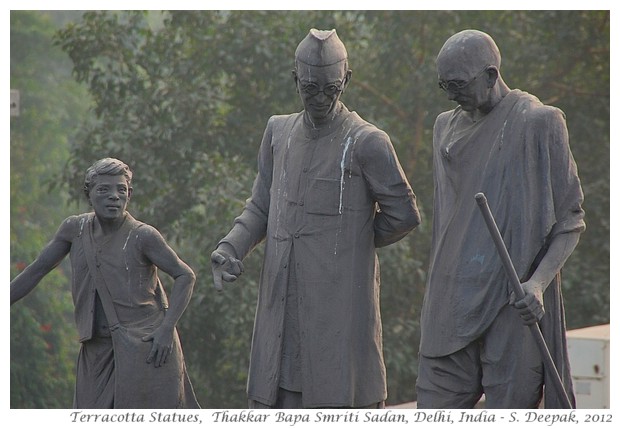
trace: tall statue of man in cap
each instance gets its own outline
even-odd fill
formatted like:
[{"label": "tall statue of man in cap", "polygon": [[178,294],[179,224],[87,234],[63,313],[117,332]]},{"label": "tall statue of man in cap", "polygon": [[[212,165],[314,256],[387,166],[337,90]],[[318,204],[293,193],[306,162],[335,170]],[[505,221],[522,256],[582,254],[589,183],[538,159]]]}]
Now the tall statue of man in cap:
[{"label": "tall statue of man in cap", "polygon": [[243,258],[265,239],[265,254],[259,289],[247,390],[250,408],[325,408],[329,407],[382,408],[386,397],[386,373],[382,352],[382,334],[379,299],[379,270],[376,248],[389,245],[404,237],[421,222],[414,195],[387,134],[348,110],[340,99],[351,78],[345,47],[334,30],[324,31],[312,29],[296,50],[293,78],[304,107],[303,112],[270,117],[258,153],[258,171],[251,194],[241,215],[237,217],[231,230],[219,243],[211,257],[215,284],[220,289],[222,281],[233,281],[241,274]]}]

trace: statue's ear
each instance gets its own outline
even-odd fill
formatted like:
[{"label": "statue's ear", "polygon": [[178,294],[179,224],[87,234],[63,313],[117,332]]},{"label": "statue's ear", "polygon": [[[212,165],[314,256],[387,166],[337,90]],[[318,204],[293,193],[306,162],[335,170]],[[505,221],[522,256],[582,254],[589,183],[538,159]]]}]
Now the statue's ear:
[{"label": "statue's ear", "polygon": [[294,81],[297,93],[298,91],[299,93],[298,82],[298,77],[297,73],[295,69],[294,68],[291,72],[292,77]]},{"label": "statue's ear", "polygon": [[342,92],[343,94],[348,85],[351,79],[352,74],[352,70],[349,69],[346,73],[344,80],[344,84],[342,86]]},{"label": "statue's ear", "polygon": [[499,72],[496,66],[489,66],[486,71],[488,84],[489,88],[491,88],[496,85],[497,80],[499,77]]}]

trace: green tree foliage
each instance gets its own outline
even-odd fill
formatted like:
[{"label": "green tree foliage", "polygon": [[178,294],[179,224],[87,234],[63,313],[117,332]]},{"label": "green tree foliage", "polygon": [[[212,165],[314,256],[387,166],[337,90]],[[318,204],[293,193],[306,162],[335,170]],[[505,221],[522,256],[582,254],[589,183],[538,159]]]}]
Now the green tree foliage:
[{"label": "green tree foliage", "polygon": [[[71,80],[71,63],[59,48],[53,46],[52,39],[55,27],[44,14],[28,12],[12,12],[11,17],[11,88],[20,91],[21,108],[19,116],[11,118],[10,162],[11,169],[10,182],[10,273],[12,278],[35,258],[60,223],[68,213],[66,205],[68,197],[64,186],[59,186],[56,182],[69,155],[69,132],[86,118],[78,113],[85,110],[83,102],[86,91]],[[74,325],[67,266],[62,265],[42,281],[37,291],[11,308],[10,347],[10,381],[11,385],[10,398],[12,408],[58,408],[71,406],[74,380],[74,361],[77,355],[78,346]]]},{"label": "green tree foliage", "polygon": [[65,176],[77,200],[84,169],[96,159],[111,155],[127,161],[135,171],[134,196],[129,211],[160,229],[173,242],[179,253],[199,275],[193,301],[179,324],[191,376],[203,407],[218,408],[246,407],[245,383],[262,248],[258,248],[245,262],[245,275],[218,295],[211,286],[209,254],[241,209],[250,191],[262,132],[269,116],[301,110],[291,76],[294,49],[310,28],[335,28],[348,48],[353,79],[343,98],[348,107],[386,131],[391,137],[418,199],[424,223],[401,242],[380,251],[385,351],[388,375],[389,405],[414,400],[419,336],[419,315],[426,276],[431,229],[432,189],[431,150],[433,122],[438,113],[454,107],[437,87],[434,57],[448,36],[464,28],[477,28],[493,35],[504,55],[502,73],[509,86],[527,91],[565,110],[585,192],[588,229],[564,273],[569,328],[609,322],[609,11],[199,11],[135,12],[89,12],[57,33],[55,40],[73,61],[75,80],[84,84],[95,101],[91,122],[84,122],[72,147]]}]

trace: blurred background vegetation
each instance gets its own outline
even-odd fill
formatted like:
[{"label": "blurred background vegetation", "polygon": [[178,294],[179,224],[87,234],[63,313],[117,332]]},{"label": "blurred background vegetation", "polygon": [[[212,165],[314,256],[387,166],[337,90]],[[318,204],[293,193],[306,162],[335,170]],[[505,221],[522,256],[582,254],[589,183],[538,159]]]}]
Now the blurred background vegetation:
[{"label": "blurred background vegetation", "polygon": [[[302,108],[291,77],[294,49],[310,28],[335,29],[348,48],[353,78],[343,100],[351,110],[388,132],[419,201],[424,223],[399,243],[380,250],[385,353],[388,377],[388,405],[415,400],[419,318],[426,274],[431,228],[432,186],[431,151],[433,122],[437,114],[454,107],[437,87],[434,58],[446,38],[465,28],[481,29],[492,35],[503,53],[502,75],[510,87],[524,90],[565,111],[573,150],[584,189],[587,229],[563,273],[568,329],[606,323],[610,321],[609,265],[610,231],[610,11],[199,11],[148,12],[12,11],[10,19],[10,85],[20,92],[20,113],[10,121],[10,269],[12,278],[33,260],[67,215],[89,210],[80,192],[85,169],[95,160],[109,155],[126,161],[134,171],[134,195],[129,208],[133,215],[157,227],[199,275],[194,296],[179,326],[190,374],[202,408],[246,408],[245,385],[262,250],[260,246],[247,258],[245,274],[221,294],[212,289],[209,256],[217,241],[228,231],[249,194],[256,169],[256,155],[266,122],[271,115],[296,112]],[[62,263],[35,291],[10,310],[10,408],[71,408],[78,343],[73,322],[69,267]]]}]

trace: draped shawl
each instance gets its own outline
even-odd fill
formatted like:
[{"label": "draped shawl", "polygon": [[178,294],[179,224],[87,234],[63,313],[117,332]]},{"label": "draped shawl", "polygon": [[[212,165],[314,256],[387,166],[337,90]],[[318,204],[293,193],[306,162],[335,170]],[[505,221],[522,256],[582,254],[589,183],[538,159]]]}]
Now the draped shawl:
[{"label": "draped shawl", "polygon": [[[475,123],[459,107],[438,116],[434,129],[433,157],[434,173],[434,210],[432,243],[429,274],[421,317],[422,331],[420,353],[431,357],[444,356],[457,351],[478,338],[490,325],[502,307],[508,303],[510,286],[497,252],[474,198],[476,193],[484,192],[517,272],[522,282],[530,277],[554,237],[559,234],[584,230],[583,196],[576,166],[569,147],[568,133],[563,112],[555,107],[543,105],[536,97],[519,90],[511,90],[490,113]],[[541,325],[550,349],[558,361],[558,371],[570,380],[566,355],[564,314],[558,273],[544,295],[546,312]]]}]

